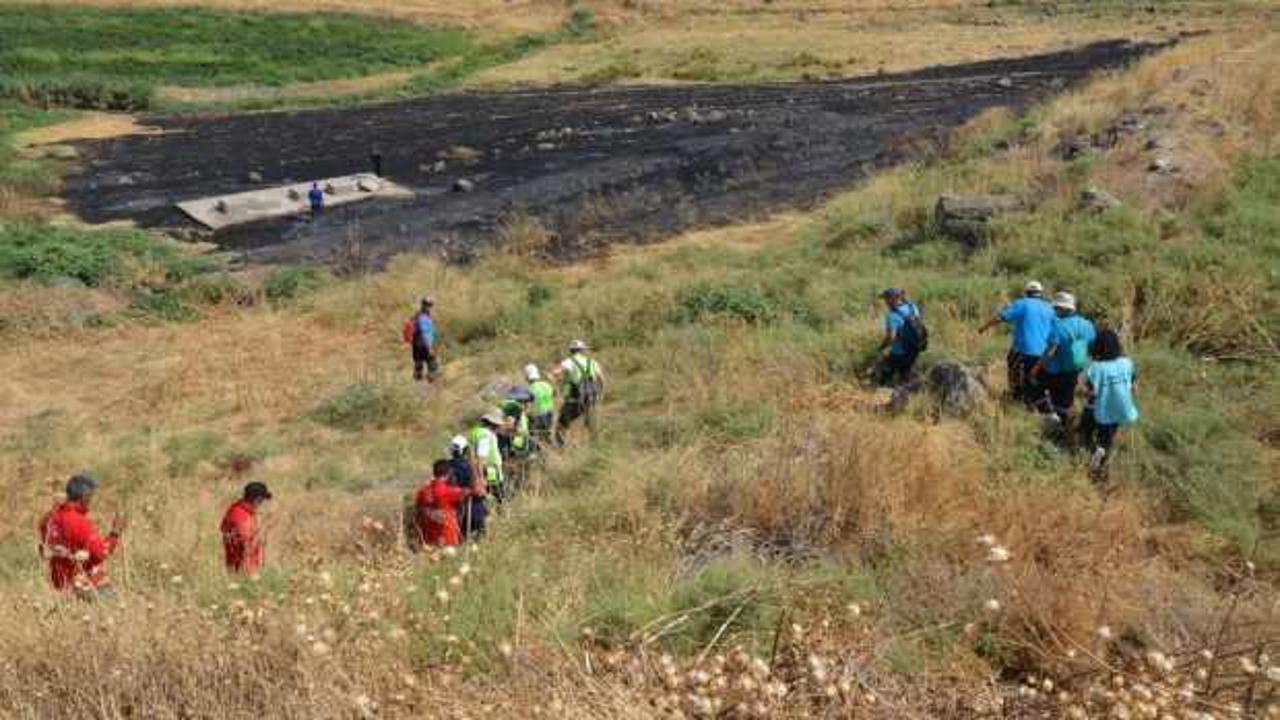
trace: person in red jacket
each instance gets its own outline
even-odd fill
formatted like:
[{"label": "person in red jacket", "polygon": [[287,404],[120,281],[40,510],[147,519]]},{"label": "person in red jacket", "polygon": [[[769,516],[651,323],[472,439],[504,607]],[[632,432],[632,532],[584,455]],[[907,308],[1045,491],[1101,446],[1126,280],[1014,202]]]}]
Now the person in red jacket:
[{"label": "person in red jacket", "polygon": [[252,575],[259,571],[263,563],[265,539],[257,519],[257,512],[261,505],[273,497],[264,483],[255,481],[247,484],[244,489],[242,498],[231,505],[226,512],[221,523],[225,562],[228,571]]},{"label": "person in red jacket", "polygon": [[423,545],[455,546],[461,543],[461,530],[458,518],[458,505],[478,491],[469,488],[461,487],[450,483],[451,463],[447,460],[437,460],[433,465],[433,478],[424,484],[417,492],[418,523]]},{"label": "person in red jacket", "polygon": [[110,532],[104,539],[88,516],[90,504],[98,483],[87,474],[81,473],[70,478],[66,486],[66,500],[43,517],[39,525],[39,534],[42,556],[48,559],[50,582],[56,590],[89,599],[110,594],[110,582],[105,570],[105,561],[119,546],[125,523],[123,517],[117,515],[113,520]]}]

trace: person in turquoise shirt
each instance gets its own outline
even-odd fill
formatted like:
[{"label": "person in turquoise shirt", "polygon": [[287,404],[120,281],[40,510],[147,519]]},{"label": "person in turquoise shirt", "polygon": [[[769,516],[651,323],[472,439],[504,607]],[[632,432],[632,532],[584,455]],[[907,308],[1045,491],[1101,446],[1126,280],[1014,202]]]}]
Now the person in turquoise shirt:
[{"label": "person in turquoise shirt", "polygon": [[1077,302],[1073,293],[1059,292],[1054,295],[1052,303],[1056,316],[1045,353],[1036,367],[1036,372],[1044,388],[1041,410],[1059,422],[1064,429],[1069,422],[1079,375],[1089,365],[1089,348],[1095,339],[1096,333],[1093,323],[1077,312]]},{"label": "person in turquoise shirt", "polygon": [[1085,373],[1089,405],[1084,428],[1087,442],[1094,447],[1090,459],[1090,472],[1096,480],[1105,479],[1106,464],[1113,452],[1115,438],[1120,427],[1136,423],[1140,417],[1135,402],[1137,383],[1137,372],[1133,362],[1125,355],[1118,335],[1110,327],[1100,330],[1091,348],[1092,361]]},{"label": "person in turquoise shirt", "polygon": [[1007,357],[1009,391],[1011,396],[1020,399],[1030,407],[1034,407],[1043,390],[1036,386],[1033,370],[1046,350],[1055,317],[1053,308],[1043,296],[1043,284],[1032,279],[1024,287],[1023,296],[1004,308],[979,328],[979,332],[984,332],[1001,323],[1012,324],[1012,346]]}]

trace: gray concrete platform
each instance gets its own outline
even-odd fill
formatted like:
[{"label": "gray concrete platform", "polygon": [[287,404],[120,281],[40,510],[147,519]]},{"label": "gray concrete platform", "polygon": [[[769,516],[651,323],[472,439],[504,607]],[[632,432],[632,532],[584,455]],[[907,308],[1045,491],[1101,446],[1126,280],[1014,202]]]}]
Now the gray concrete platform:
[{"label": "gray concrete platform", "polygon": [[194,220],[214,230],[252,222],[309,213],[310,209],[308,193],[315,181],[325,193],[325,206],[330,207],[377,198],[388,199],[414,197],[413,192],[388,180],[371,174],[362,173],[351,175],[303,182],[226,195],[207,197],[177,203],[177,207]]}]

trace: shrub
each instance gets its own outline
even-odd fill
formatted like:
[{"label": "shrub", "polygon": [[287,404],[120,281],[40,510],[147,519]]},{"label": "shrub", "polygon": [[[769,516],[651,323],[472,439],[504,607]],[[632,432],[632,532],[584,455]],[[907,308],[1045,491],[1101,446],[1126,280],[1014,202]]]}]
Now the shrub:
[{"label": "shrub", "polygon": [[263,282],[263,292],[268,299],[274,302],[285,302],[295,300],[322,288],[332,280],[332,276],[326,268],[312,266],[286,266],[273,269]]},{"label": "shrub", "polygon": [[368,383],[360,383],[349,386],[325,401],[313,412],[313,418],[324,425],[345,430],[357,430],[369,427],[382,428],[409,425],[419,417],[419,400],[412,392]]},{"label": "shrub", "polygon": [[24,103],[44,107],[61,107],[90,110],[133,112],[149,109],[153,101],[154,89],[148,84],[143,82],[86,77],[52,78],[24,78],[0,77],[0,97],[16,99]]},{"label": "shrub", "polygon": [[163,289],[161,290],[143,290],[135,293],[130,305],[131,309],[145,316],[149,316],[161,320],[175,322],[189,322],[200,318],[200,311],[184,298],[182,294],[171,290]]},{"label": "shrub", "polygon": [[736,319],[754,324],[771,323],[779,317],[779,310],[774,302],[759,288],[701,284],[682,289],[677,298],[676,316],[682,322],[693,322],[716,316]]},{"label": "shrub", "polygon": [[134,283],[129,271],[130,263],[158,268],[165,282],[180,282],[217,268],[220,264],[216,259],[186,254],[178,244],[162,240],[143,232],[127,230],[100,230],[64,227],[35,223],[0,224],[0,278],[29,279],[47,283],[63,278],[73,278],[91,287],[114,285],[132,287]]}]

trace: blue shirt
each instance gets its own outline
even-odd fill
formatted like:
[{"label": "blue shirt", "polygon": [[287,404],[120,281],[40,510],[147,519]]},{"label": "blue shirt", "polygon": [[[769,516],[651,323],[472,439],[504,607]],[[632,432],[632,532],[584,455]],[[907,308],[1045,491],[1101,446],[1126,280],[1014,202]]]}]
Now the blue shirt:
[{"label": "blue shirt", "polygon": [[1093,342],[1096,336],[1096,331],[1092,322],[1078,314],[1074,313],[1063,317],[1055,317],[1048,345],[1057,348],[1053,356],[1047,363],[1047,371],[1052,374],[1058,374],[1066,372],[1071,360],[1073,344],[1077,341],[1083,341],[1086,347]]},{"label": "blue shirt", "polygon": [[1042,356],[1045,352],[1056,315],[1049,302],[1039,297],[1023,297],[1001,310],[999,316],[1002,320],[1013,324],[1013,349],[1021,354],[1036,357]]},{"label": "blue shirt", "polygon": [[323,191],[317,188],[313,188],[308,193],[308,197],[310,204],[313,209],[317,209],[323,207],[324,201],[324,195]]},{"label": "blue shirt", "polygon": [[908,317],[920,317],[920,311],[915,305],[909,302],[904,302],[903,304],[889,310],[885,316],[885,325],[886,331],[895,333],[893,342],[890,351],[891,355],[904,355],[909,351],[904,341],[902,329],[906,324]]},{"label": "blue shirt", "polygon": [[417,317],[417,324],[418,334],[422,342],[428,347],[433,347],[436,343],[436,328],[432,319],[427,313],[420,313]]},{"label": "blue shirt", "polygon": [[1136,378],[1136,370],[1131,360],[1125,356],[1114,360],[1093,362],[1086,371],[1086,376],[1094,394],[1094,419],[1098,424],[1109,425],[1115,424],[1126,425],[1137,422],[1139,415],[1133,396],[1133,385]]}]

